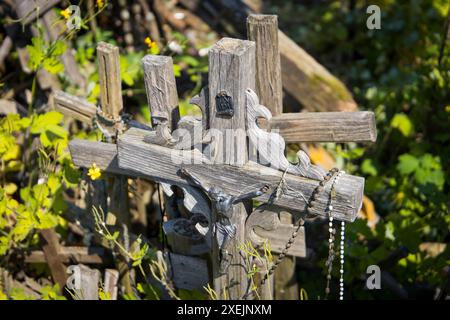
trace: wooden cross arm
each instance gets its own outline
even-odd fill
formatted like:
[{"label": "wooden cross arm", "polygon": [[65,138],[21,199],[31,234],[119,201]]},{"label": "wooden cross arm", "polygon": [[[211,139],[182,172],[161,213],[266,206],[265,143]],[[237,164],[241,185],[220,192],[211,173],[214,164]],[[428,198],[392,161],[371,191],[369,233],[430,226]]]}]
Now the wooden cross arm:
[{"label": "wooden cross arm", "polygon": [[287,143],[312,142],[375,142],[377,137],[375,117],[373,112],[365,111],[359,112],[320,112],[288,113],[282,114],[273,117],[270,121],[270,125],[271,129],[278,129]]},{"label": "wooden cross arm", "polygon": [[54,109],[67,116],[71,117],[82,122],[88,123],[92,123],[94,117],[96,116],[97,108],[95,105],[82,98],[66,93],[62,91],[56,91],[53,96]]},{"label": "wooden cross arm", "polygon": [[[256,200],[267,202],[275,187],[279,185],[283,172],[271,168],[265,167],[250,161],[241,168],[225,165],[210,164],[204,161],[201,154],[196,150],[192,151],[176,150],[144,142],[144,137],[148,135],[150,131],[132,128],[119,137],[117,147],[106,143],[75,139],[68,144],[75,165],[81,167],[90,167],[95,162],[100,169],[112,173],[135,177],[141,177],[152,180],[172,184],[188,186],[188,181],[180,176],[180,166],[185,168],[210,185],[218,185],[226,192],[233,196],[238,196],[242,193],[259,186],[267,184],[272,188]],[[353,221],[361,208],[364,184],[364,178],[343,174],[336,187],[336,198],[333,204],[335,217],[337,220]],[[308,200],[319,181],[286,174],[285,180],[290,189],[273,203],[278,206],[297,211],[304,211],[306,204],[300,193]],[[324,216],[329,197],[329,185],[318,199],[317,206],[313,208],[313,213]],[[196,164],[189,164],[194,160]]]},{"label": "wooden cross arm", "polygon": [[[72,263],[97,264],[108,264],[112,262],[112,258],[104,248],[100,247],[65,247],[61,246],[58,255],[62,263]],[[45,255],[43,251],[39,250],[35,250],[30,252],[25,255],[25,263],[45,263],[46,261]]]},{"label": "wooden cross arm", "polygon": [[[279,185],[283,172],[257,164],[250,161],[242,167],[212,164],[208,163],[197,150],[190,151],[176,150],[143,142],[144,138],[150,132],[140,129],[132,128],[118,138],[118,158],[119,168],[139,173],[157,180],[175,184],[187,185],[187,181],[179,175],[179,169],[181,165],[210,185],[220,186],[223,190],[233,196],[238,196],[243,193],[262,185],[269,185],[272,189],[256,199],[264,202],[268,201],[274,189]],[[364,184],[364,178],[344,174],[336,186],[336,198],[333,204],[335,216],[338,220],[353,221],[362,205],[362,200]],[[293,210],[301,211],[305,210],[306,204],[300,193],[308,200],[319,181],[286,174],[285,179],[290,189],[286,191],[284,195],[275,200],[276,205]],[[315,214],[325,216],[325,211],[329,198],[329,185],[320,195],[317,206],[312,209]]]}]

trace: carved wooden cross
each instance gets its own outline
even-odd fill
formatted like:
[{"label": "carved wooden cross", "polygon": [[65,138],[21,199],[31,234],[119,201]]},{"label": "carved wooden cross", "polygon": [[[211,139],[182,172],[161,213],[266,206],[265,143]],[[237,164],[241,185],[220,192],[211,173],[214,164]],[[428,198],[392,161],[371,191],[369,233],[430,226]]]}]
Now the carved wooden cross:
[{"label": "carved wooden cross", "polygon": [[[248,201],[233,204],[229,213],[229,221],[236,229],[228,246],[231,260],[225,274],[220,269],[222,256],[219,251],[215,223],[218,219],[217,210],[212,210],[208,196],[199,189],[191,185],[181,169],[185,170],[197,179],[205,189],[220,188],[228,197],[238,197],[268,185],[268,190],[257,197],[257,201],[266,202],[271,201],[272,206],[292,212],[303,212],[306,208],[308,199],[325,173],[321,168],[310,164],[307,155],[300,151],[298,165],[289,164],[284,155],[284,140],[278,135],[261,130],[255,121],[259,117],[271,118],[270,111],[259,103],[254,80],[261,79],[258,42],[224,38],[210,48],[208,87],[203,89],[200,95],[191,100],[202,109],[202,119],[184,118],[178,121],[178,101],[171,57],[147,55],[142,61],[145,73],[145,82],[148,100],[151,107],[153,130],[138,128],[132,122],[129,129],[117,135],[117,145],[83,140],[73,140],[69,146],[74,163],[81,167],[90,167],[94,162],[104,171],[122,176],[141,177],[162,183],[166,195],[172,196],[174,192],[170,186],[177,186],[183,190],[185,208],[192,214],[188,217],[175,217],[164,224],[164,229],[173,251],[172,270],[175,284],[180,288],[193,289],[206,284],[209,278],[217,292],[222,298],[225,294],[234,299],[242,298],[249,290],[247,272],[238,247],[248,239],[258,242],[254,237],[274,239],[277,244],[273,248],[278,251],[284,242],[289,238],[293,225],[280,226],[272,212],[266,215],[260,210],[261,217],[269,217],[274,220],[273,227],[283,234],[263,229],[268,220],[261,221],[262,230],[255,227],[259,223],[252,213],[252,204]],[[336,188],[336,202],[333,213],[336,220],[353,221],[362,205],[364,178],[344,174]],[[98,116],[95,106],[65,93],[59,92],[55,94],[56,108],[84,122]],[[312,212],[320,216],[326,216],[325,210],[328,203],[330,188],[326,186]],[[304,232],[296,240],[301,244],[292,252],[304,256]],[[287,187],[280,196],[272,197],[282,181]],[[352,133],[352,129],[338,127],[336,131]],[[346,124],[355,124],[339,114]],[[263,148],[261,140],[269,144],[271,148]],[[258,163],[259,159],[264,159],[264,165]],[[316,120],[322,126],[319,115]],[[255,147],[259,158],[255,158]],[[107,86],[104,92],[111,92]],[[204,144],[208,148],[198,148]],[[247,141],[247,135],[252,146]]]}]

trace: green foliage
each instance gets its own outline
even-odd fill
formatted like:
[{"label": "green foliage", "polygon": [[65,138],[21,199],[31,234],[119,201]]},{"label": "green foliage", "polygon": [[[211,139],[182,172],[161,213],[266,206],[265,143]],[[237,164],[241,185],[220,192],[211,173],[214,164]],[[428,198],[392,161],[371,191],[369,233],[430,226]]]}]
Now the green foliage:
[{"label": "green foliage", "polygon": [[60,295],[60,289],[58,284],[56,284],[52,287],[53,286],[46,286],[41,289],[40,292],[42,295],[42,300],[66,300],[66,298],[65,297]]},{"label": "green foliage", "polygon": [[[0,255],[5,255],[10,248],[25,245],[26,239],[33,239],[34,230],[54,227],[61,224],[60,214],[67,208],[62,193],[64,189],[78,183],[79,179],[69,157],[67,149],[68,139],[68,133],[60,124],[62,120],[62,114],[53,111],[39,115],[34,114],[30,117],[21,117],[16,114],[11,114],[0,120],[0,156],[1,162],[0,175],[3,179],[0,185],[0,229],[4,231],[0,237]],[[31,163],[25,163],[23,156],[24,150],[28,145],[20,142],[24,137],[26,133],[30,133],[30,138],[39,137],[40,147],[30,156]],[[15,181],[8,182],[7,178],[15,175],[21,172],[28,172],[28,184],[20,188]]]},{"label": "green foliage", "polygon": [[41,68],[43,68],[50,73],[55,74],[64,71],[64,66],[58,58],[66,51],[67,47],[66,43],[62,40],[56,40],[50,43],[44,40],[43,35],[42,27],[38,23],[39,36],[31,38],[31,45],[27,45],[27,50],[30,58],[28,63],[31,70],[37,71]]}]

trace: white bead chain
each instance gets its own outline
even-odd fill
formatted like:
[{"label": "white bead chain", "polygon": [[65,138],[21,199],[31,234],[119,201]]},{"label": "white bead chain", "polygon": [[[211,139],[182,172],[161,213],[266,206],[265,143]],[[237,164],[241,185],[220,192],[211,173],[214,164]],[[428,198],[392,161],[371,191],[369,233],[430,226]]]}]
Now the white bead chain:
[{"label": "white bead chain", "polygon": [[[333,228],[333,218],[332,214],[333,208],[331,201],[332,200],[331,195],[337,184],[339,179],[345,172],[340,170],[337,175],[332,184],[330,192],[330,203],[328,207],[329,225],[329,256],[327,264],[328,264],[328,270],[326,292],[326,297],[330,292],[330,283],[331,277],[332,263],[334,259],[334,245],[336,229]],[[344,254],[345,222],[341,222],[340,253],[340,284],[339,299],[343,301],[344,289],[343,277],[344,275]]]},{"label": "white bead chain", "polygon": [[[339,299],[343,301],[344,293],[344,251],[345,231],[345,223],[343,220],[341,223],[341,227],[340,248],[340,281],[339,285],[340,289],[339,294]],[[345,173],[344,171],[340,171],[336,179],[337,180]]]},{"label": "white bead chain", "polygon": [[340,255],[340,266],[341,264],[340,273],[340,291],[339,296],[340,294],[340,300],[344,300],[344,252],[345,232],[345,222],[343,221],[341,222],[341,226]]}]

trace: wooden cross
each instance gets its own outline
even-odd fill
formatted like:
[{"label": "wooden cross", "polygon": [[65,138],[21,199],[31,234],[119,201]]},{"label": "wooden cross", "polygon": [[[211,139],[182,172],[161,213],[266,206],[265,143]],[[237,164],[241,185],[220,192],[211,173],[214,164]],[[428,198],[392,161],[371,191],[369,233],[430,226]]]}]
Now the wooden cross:
[{"label": "wooden cross", "polygon": [[[198,97],[191,100],[202,108],[202,119],[183,118],[177,122],[178,101],[171,57],[146,55],[143,60],[147,96],[152,112],[153,131],[134,127],[130,124],[130,128],[117,136],[117,145],[99,142],[73,140],[69,146],[74,163],[81,167],[90,167],[94,162],[103,170],[111,174],[133,177],[141,177],[161,183],[167,195],[173,194],[170,185],[175,185],[183,190],[185,207],[192,213],[192,217],[172,219],[165,223],[164,228],[172,248],[172,269],[175,285],[180,288],[199,288],[209,279],[220,296],[224,296],[224,288],[230,298],[242,298],[248,291],[248,277],[238,247],[248,239],[257,242],[254,237],[276,239],[275,250],[289,237],[288,230],[292,230],[292,225],[281,226],[276,222],[279,217],[259,211],[261,217],[271,217],[274,233],[269,232],[266,224],[261,231],[254,227],[262,222],[255,221],[250,202],[233,204],[230,221],[237,228],[230,247],[231,262],[226,274],[219,273],[220,257],[212,240],[208,241],[213,221],[217,220],[208,200],[202,192],[190,185],[180,172],[181,167],[210,187],[220,187],[227,195],[237,197],[246,192],[268,185],[270,190],[256,198],[263,203],[271,200],[273,206],[293,212],[304,211],[307,204],[300,194],[308,199],[318,184],[323,170],[310,164],[306,154],[299,152],[299,165],[289,165],[280,150],[284,151],[284,140],[278,136],[266,135],[269,142],[276,141],[276,155],[266,150],[257,150],[266,159],[278,159],[274,169],[252,161],[254,153],[247,147],[246,129],[253,128],[251,140],[258,136],[260,128],[256,124],[257,114],[270,119],[270,112],[259,104],[255,79],[263,80],[258,61],[261,57],[258,42],[224,38],[211,48],[209,55],[209,82]],[[361,207],[364,179],[344,174],[336,188],[336,204],[333,212],[336,219],[344,221],[353,221]],[[59,92],[54,95],[57,109],[82,121],[89,121],[97,115],[95,106],[65,93]],[[347,138],[355,132],[350,126],[365,128],[366,123],[349,120],[344,115],[338,115],[349,128],[336,127],[333,132],[347,133]],[[314,214],[324,217],[330,190],[326,188],[313,210]],[[288,190],[274,200],[271,196],[282,181],[289,186]],[[177,126],[192,133],[188,142],[174,130]],[[301,244],[294,253],[304,255],[304,233],[298,239]],[[189,148],[202,143],[210,145],[203,154],[198,148]],[[209,276],[198,276],[199,270],[209,270]],[[208,134],[195,134],[198,128],[206,129]],[[323,121],[316,117],[317,124],[323,126]],[[194,280],[186,276],[198,273]],[[314,132],[311,127],[306,132]],[[370,126],[368,132],[374,133]],[[280,238],[282,232],[286,239]]]}]

